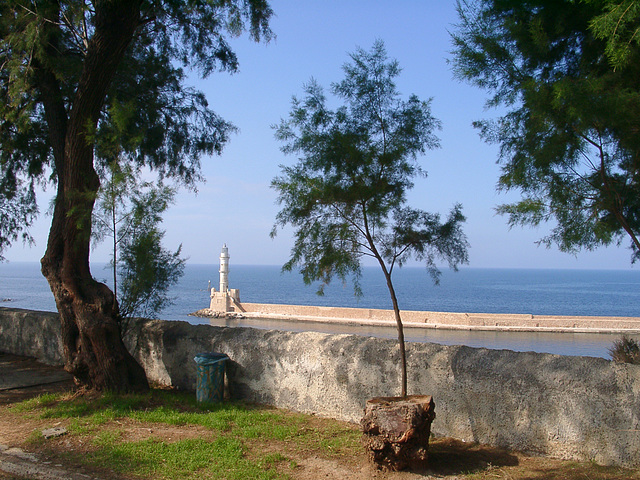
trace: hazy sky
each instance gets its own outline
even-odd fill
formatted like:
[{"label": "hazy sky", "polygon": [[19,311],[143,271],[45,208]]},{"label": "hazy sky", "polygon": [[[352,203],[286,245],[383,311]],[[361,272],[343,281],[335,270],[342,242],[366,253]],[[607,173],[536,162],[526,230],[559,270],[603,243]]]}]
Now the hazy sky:
[{"label": "hazy sky", "polygon": [[[203,81],[194,76],[193,84],[205,93],[213,110],[240,128],[220,157],[204,158],[202,164],[207,183],[200,185],[198,193],[181,192],[176,203],[165,216],[166,246],[173,249],[181,243],[190,263],[217,263],[222,243],[228,244],[232,264],[283,264],[287,259],[292,243],[291,231],[281,231],[274,240],[268,236],[279,208],[269,181],[280,172],[279,165],[294,163],[295,158],[282,155],[270,127],[288,114],[292,95],[302,95],[302,85],[312,77],[328,90],[331,83],[343,79],[342,66],[358,46],[368,50],[377,38],[384,41],[390,58],[396,58],[403,70],[397,81],[399,91],[405,96],[415,94],[422,99],[432,98],[432,114],[444,124],[439,134],[442,148],[427,153],[420,161],[429,176],[418,181],[409,197],[409,205],[445,216],[455,202],[461,202],[467,219],[464,229],[471,245],[469,267],[529,268],[591,268],[630,269],[630,253],[626,239],[622,246],[586,252],[576,257],[534,244],[547,230],[508,228],[505,218],[494,214],[495,205],[518,198],[517,193],[497,194],[496,183],[499,173],[496,147],[483,143],[471,125],[472,121],[496,114],[484,109],[486,92],[454,80],[448,61],[452,47],[449,34],[457,20],[454,1],[399,0],[395,2],[370,0],[272,0],[275,16],[271,24],[277,38],[267,44],[254,44],[244,36],[231,42],[240,61],[239,73],[217,73]],[[32,230],[37,242],[31,249],[18,243],[5,253],[9,261],[38,261],[44,253],[50,218],[44,213]],[[91,258],[95,261],[108,261],[108,249],[99,246]],[[50,191],[42,196],[41,211],[46,213]]]}]

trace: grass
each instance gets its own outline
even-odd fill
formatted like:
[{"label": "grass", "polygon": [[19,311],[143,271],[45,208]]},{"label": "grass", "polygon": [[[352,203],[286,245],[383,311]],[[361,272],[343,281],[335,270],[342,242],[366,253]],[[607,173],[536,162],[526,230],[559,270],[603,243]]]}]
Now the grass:
[{"label": "grass", "polygon": [[[198,404],[192,395],[153,389],[149,394],[135,395],[117,395],[107,394],[91,398],[79,397],[65,400],[62,395],[45,395],[15,405],[13,411],[39,419],[66,420],[67,430],[74,436],[89,438],[91,454],[88,459],[83,460],[66,453],[69,461],[79,461],[93,465],[106,465],[119,474],[162,479],[212,478],[239,479],[288,479],[286,471],[296,468],[297,462],[286,455],[287,446],[295,444],[297,448],[319,451],[330,457],[355,454],[359,449],[360,432],[337,424],[323,430],[317,428],[314,417],[240,403]],[[187,428],[200,427],[206,430],[196,438],[188,438],[171,441],[156,437],[130,441],[123,440],[124,431],[117,426],[123,419],[143,425],[162,425]],[[279,447],[281,451],[265,452],[251,447],[256,440],[263,444]],[[30,442],[41,446],[45,443],[36,435]]]},{"label": "grass", "polygon": [[[193,394],[159,390],[142,395],[72,396],[68,394],[43,395],[11,406],[10,410],[16,419],[29,419],[34,424],[52,423],[65,425],[69,434],[56,439],[44,440],[38,431],[25,435],[35,450],[45,452],[65,465],[76,466],[94,473],[99,477],[114,476],[130,479],[175,479],[280,480],[300,478],[305,471],[301,464],[312,458],[328,460],[355,473],[361,470],[365,462],[360,440],[360,430],[353,425],[275,409],[239,403],[197,404]],[[592,464],[527,457],[495,448],[447,439],[431,439],[428,474],[441,478],[451,474],[455,479],[472,480],[504,479],[601,480],[640,480],[640,472]],[[389,475],[384,478],[399,478]]]},{"label": "grass", "polygon": [[225,434],[246,439],[254,439],[259,438],[267,440],[284,441],[295,439],[328,451],[334,451],[359,445],[359,432],[334,426],[319,436],[316,429],[309,427],[309,416],[238,403],[198,404],[191,394],[171,393],[154,389],[150,394],[116,396],[108,394],[92,399],[79,398],[69,402],[56,400],[55,395],[23,403],[24,411],[37,409],[39,418],[62,419],[69,419],[73,428],[88,432],[119,418],[128,418],[143,423],[158,423],[175,426],[200,426],[220,434]]},{"label": "grass", "polygon": [[137,475],[150,478],[170,478],[174,479],[201,478],[256,479],[272,479],[283,478],[273,467],[273,460],[264,458],[257,462],[246,459],[246,449],[241,440],[227,437],[220,437],[213,439],[188,439],[175,442],[158,441],[154,439],[148,439],[135,442],[124,442],[110,441],[103,444],[94,460],[109,465],[117,472]]}]

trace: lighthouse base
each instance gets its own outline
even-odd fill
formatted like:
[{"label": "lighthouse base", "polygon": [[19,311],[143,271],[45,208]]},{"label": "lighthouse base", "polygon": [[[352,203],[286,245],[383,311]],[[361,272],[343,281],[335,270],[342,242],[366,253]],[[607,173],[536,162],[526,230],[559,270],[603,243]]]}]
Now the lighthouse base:
[{"label": "lighthouse base", "polygon": [[210,304],[210,308],[213,312],[218,313],[237,312],[242,310],[240,307],[240,298],[238,289],[231,289],[224,292],[218,292],[212,287],[210,297],[211,297]]}]

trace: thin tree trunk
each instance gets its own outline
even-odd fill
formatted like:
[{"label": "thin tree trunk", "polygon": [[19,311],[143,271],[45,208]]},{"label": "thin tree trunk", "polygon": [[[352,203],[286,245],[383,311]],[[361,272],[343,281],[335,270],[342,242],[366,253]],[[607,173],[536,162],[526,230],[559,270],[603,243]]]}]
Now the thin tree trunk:
[{"label": "thin tree trunk", "polygon": [[401,395],[403,398],[407,396],[407,367],[404,331],[397,299],[392,281],[391,274],[377,248],[373,239],[373,236],[369,228],[369,225],[366,204],[361,207],[363,209],[364,235],[369,246],[370,251],[378,261],[384,275],[391,298],[396,322],[401,361]]},{"label": "thin tree trunk", "polygon": [[[93,167],[93,148],[87,137],[87,129],[95,126],[110,83],[138,24],[140,1],[124,0],[120,2],[96,2],[95,31],[88,47],[84,66],[68,119],[57,118],[62,110],[56,105],[45,105],[53,146],[57,177],[57,193],[46,252],[41,261],[43,274],[47,279],[54,296],[60,316],[66,370],[73,374],[78,382],[87,387],[101,390],[130,391],[149,389],[144,371],[126,349],[120,335],[117,308],[113,294],[107,286],[94,280],[89,267],[91,216],[100,181]],[[56,88],[55,79],[51,79],[49,87]],[[42,78],[49,78],[45,70]]]},{"label": "thin tree trunk", "polygon": [[[117,302],[117,242],[117,231],[116,208],[116,204],[115,200],[112,200],[112,221],[113,243],[112,247],[113,249],[113,284],[114,288],[113,289],[114,298]],[[113,181],[113,172],[112,174],[112,183]]]},{"label": "thin tree trunk", "polygon": [[407,366],[404,331],[397,299],[392,282],[391,275],[386,268],[386,266],[381,262],[387,285],[391,298],[396,322],[401,361],[401,397],[407,397]]}]

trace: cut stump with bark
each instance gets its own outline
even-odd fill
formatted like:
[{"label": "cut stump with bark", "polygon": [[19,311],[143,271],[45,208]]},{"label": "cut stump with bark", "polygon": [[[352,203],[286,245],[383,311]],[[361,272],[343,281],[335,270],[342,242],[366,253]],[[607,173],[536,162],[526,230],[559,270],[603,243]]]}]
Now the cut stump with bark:
[{"label": "cut stump with bark", "polygon": [[421,395],[412,395],[404,397],[377,397],[367,401],[364,416],[361,421],[361,426],[363,430],[363,444],[370,458],[378,468],[397,471],[411,467],[416,468],[426,466],[428,454],[428,446],[431,424],[435,417],[435,405],[431,396]]}]

